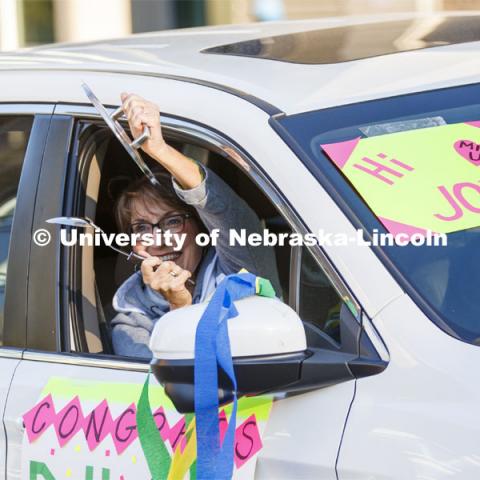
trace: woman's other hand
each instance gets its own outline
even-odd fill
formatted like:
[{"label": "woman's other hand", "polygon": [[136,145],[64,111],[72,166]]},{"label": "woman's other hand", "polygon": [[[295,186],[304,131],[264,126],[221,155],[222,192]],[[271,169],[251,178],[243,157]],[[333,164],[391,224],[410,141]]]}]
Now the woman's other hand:
[{"label": "woman's other hand", "polygon": [[155,158],[162,154],[168,147],[162,135],[160,117],[160,111],[158,106],[154,103],[146,100],[136,94],[123,92],[121,95],[122,104],[122,108],[128,120],[129,126],[133,136],[136,140],[143,132],[144,126],[148,127],[150,131],[150,138],[143,143],[141,147],[147,154]]},{"label": "woman's other hand", "polygon": [[191,277],[191,272],[183,269],[172,261],[163,261],[159,258],[154,256],[150,256],[142,262],[141,267],[142,278],[145,284],[162,295],[169,303],[172,310],[178,308],[192,304],[192,295],[185,285],[187,280]]}]

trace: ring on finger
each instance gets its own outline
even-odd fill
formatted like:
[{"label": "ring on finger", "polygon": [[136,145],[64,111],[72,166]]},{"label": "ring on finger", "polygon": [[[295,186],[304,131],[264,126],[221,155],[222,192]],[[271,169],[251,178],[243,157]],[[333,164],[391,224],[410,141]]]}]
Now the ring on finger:
[{"label": "ring on finger", "polygon": [[179,267],[178,265],[174,267],[174,269],[169,272],[170,275],[174,277],[178,277],[179,275],[182,271],[181,267]]}]

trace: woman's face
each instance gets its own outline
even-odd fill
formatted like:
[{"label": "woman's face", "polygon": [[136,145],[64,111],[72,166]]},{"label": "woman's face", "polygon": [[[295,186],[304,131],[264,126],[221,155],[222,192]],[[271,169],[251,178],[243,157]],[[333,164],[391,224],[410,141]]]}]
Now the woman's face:
[{"label": "woman's face", "polygon": [[[141,244],[141,240],[137,240],[137,242],[133,249],[135,253],[139,254],[146,251],[149,255],[156,256],[163,259],[172,261],[184,269],[190,271],[193,275],[201,259],[203,249],[196,244],[195,239],[196,235],[201,231],[197,221],[194,217],[184,218],[184,229],[177,235],[186,235],[181,250],[173,251],[177,243],[172,239],[172,246],[162,245],[156,245],[146,246]],[[154,203],[149,202],[148,207],[145,204],[144,200],[140,198],[135,198],[132,203],[132,216],[130,224],[145,222],[152,224],[156,224],[160,221],[173,215],[186,213],[185,211],[171,206],[159,199]],[[153,232],[154,234],[159,231],[154,228]]]}]

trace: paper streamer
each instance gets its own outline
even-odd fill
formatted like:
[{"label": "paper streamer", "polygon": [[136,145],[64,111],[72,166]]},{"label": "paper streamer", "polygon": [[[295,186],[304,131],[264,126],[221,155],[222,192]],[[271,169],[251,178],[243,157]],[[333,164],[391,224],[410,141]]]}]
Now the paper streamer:
[{"label": "paper streamer", "polygon": [[187,472],[190,470],[190,480],[197,478],[196,471],[196,461],[197,447],[195,427],[195,420],[194,415],[189,414],[187,420],[186,432],[187,442],[185,449],[182,453],[180,447],[175,450],[170,469],[170,472],[167,480],[177,480],[184,479]]},{"label": "paper streamer", "polygon": [[[266,296],[274,296],[274,291],[267,279],[257,283],[257,276],[246,272],[227,276],[218,286],[202,316],[197,327],[195,342],[194,381],[195,408],[197,440],[197,476],[198,480],[223,479],[231,479],[233,470],[233,451],[237,406],[237,386],[228,336],[227,320],[239,315],[233,301],[259,293]],[[218,366],[221,367],[231,382],[233,394],[233,407],[226,433],[221,444],[218,414],[219,405],[218,396]]]},{"label": "paper streamer", "polygon": [[[275,297],[275,292],[270,281],[244,271],[240,273],[227,276],[218,286],[198,324],[195,343],[195,415],[186,415],[186,443],[184,451],[181,447],[176,448],[171,458],[159,433],[153,417],[148,394],[150,372],[146,378],[137,407],[137,416],[138,436],[153,480],[178,480],[184,478],[189,469],[191,478],[196,478],[200,480],[221,479],[230,479],[233,473],[234,457],[234,443],[237,411],[236,382],[228,335],[227,320],[238,315],[233,301],[256,294],[267,297]],[[223,434],[223,442],[222,446],[219,423],[219,413],[217,364],[223,369],[232,383],[234,395],[233,406],[227,429]]]},{"label": "paper streamer", "polygon": [[150,372],[145,381],[138,404],[136,418],[139,439],[152,476],[152,480],[163,480],[167,478],[171,462],[170,456],[160,435],[152,414],[148,393]]}]

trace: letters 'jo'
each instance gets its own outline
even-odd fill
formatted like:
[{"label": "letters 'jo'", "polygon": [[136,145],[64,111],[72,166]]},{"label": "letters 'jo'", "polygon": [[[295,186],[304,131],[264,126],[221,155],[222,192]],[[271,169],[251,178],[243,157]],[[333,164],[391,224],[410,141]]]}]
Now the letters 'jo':
[{"label": "letters 'jo'", "polygon": [[342,142],[320,145],[323,151],[349,181],[389,232],[395,235],[401,233],[409,236],[415,233],[425,234],[427,230],[439,233],[449,233],[480,226],[480,169],[480,121],[431,127],[364,138],[359,137]]}]

